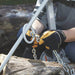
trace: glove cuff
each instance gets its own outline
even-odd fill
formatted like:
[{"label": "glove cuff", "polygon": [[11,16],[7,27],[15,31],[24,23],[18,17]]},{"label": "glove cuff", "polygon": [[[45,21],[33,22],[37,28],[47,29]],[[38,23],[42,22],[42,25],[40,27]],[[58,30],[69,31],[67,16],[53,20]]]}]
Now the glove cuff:
[{"label": "glove cuff", "polygon": [[58,30],[56,31],[60,34],[61,40],[61,44],[65,41],[66,37],[63,31],[62,30]]}]

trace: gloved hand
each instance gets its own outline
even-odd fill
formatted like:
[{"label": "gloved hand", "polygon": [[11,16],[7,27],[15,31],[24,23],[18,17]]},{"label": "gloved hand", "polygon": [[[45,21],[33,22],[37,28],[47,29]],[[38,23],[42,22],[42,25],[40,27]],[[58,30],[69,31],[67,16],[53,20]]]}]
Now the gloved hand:
[{"label": "gloved hand", "polygon": [[[35,48],[37,56],[38,60],[39,59],[42,53],[45,49],[44,45],[43,44],[41,45],[38,44],[40,43],[36,41],[36,37],[32,45],[32,48]],[[38,34],[38,36],[39,36],[39,35]]]},{"label": "gloved hand", "polygon": [[[44,46],[40,45],[40,47],[37,41],[36,42],[36,37],[34,41],[32,44],[27,44],[23,39],[21,43],[23,47],[26,47],[24,48],[28,47],[27,51],[26,49],[24,50],[26,50],[24,54],[24,57],[29,58],[33,58],[33,56],[32,51],[28,51],[33,49],[32,48],[32,47],[36,49],[37,51],[36,50],[37,56],[38,60],[39,59],[42,52],[43,52],[44,48]],[[30,34],[32,31],[30,30],[28,30],[26,34],[27,39],[30,40],[33,38],[31,37]],[[17,37],[19,37],[22,32],[23,28],[24,27],[20,28],[19,33],[18,31]],[[29,56],[26,54],[29,53]]]},{"label": "gloved hand", "polygon": [[48,56],[52,50],[58,50],[60,46],[64,41],[66,38],[66,37],[63,31],[59,30],[57,31],[45,31],[41,37],[39,43],[39,45],[45,44],[44,45],[46,49],[46,51],[45,51]]},{"label": "gloved hand", "polygon": [[[33,49],[34,47],[36,50],[37,58],[39,59],[41,54],[45,49],[42,43],[42,45],[39,45],[39,42],[37,42],[37,38],[35,37],[35,39],[33,43],[31,44]],[[33,31],[28,30],[28,32],[26,34],[28,38],[30,38],[29,40],[32,40],[32,37],[30,35],[30,33]],[[37,37],[38,37],[40,36],[36,34]]]}]

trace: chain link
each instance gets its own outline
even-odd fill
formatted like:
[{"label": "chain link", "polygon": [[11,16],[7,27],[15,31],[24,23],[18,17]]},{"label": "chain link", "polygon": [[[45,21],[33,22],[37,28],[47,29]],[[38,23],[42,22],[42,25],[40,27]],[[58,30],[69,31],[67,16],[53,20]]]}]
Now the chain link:
[{"label": "chain link", "polygon": [[63,61],[60,56],[55,49],[54,51],[53,49],[53,52],[55,55],[57,59],[58,63],[62,64],[63,66],[63,70],[64,68],[65,72],[67,72],[68,75],[75,75],[74,69],[69,65],[63,62]]},{"label": "chain link", "polygon": [[40,36],[39,35],[35,35],[37,43],[38,42],[40,41]]},{"label": "chain link", "polygon": [[36,61],[37,59],[36,49],[34,48],[32,49],[33,57]]},{"label": "chain link", "polygon": [[[33,57],[36,61],[37,59],[36,49],[34,48],[32,49]],[[40,39],[39,35],[35,35],[36,41],[39,42],[40,40]]]}]

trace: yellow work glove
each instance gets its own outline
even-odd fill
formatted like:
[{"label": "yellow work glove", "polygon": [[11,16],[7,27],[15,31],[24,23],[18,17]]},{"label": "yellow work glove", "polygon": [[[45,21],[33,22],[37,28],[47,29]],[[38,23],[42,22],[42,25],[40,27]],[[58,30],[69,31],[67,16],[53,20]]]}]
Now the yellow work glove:
[{"label": "yellow work glove", "polygon": [[46,50],[47,55],[49,55],[49,53],[53,50],[58,50],[60,46],[64,41],[66,38],[64,32],[60,30],[56,30],[58,31],[45,31],[41,37],[40,38],[39,45],[45,44],[44,45],[46,49],[45,52]]}]

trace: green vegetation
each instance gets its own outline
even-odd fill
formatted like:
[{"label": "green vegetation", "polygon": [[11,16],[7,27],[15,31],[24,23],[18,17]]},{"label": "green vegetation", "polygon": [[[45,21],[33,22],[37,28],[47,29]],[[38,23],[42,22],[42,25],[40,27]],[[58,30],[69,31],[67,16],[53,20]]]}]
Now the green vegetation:
[{"label": "green vegetation", "polygon": [[0,0],[0,5],[10,5],[23,4],[28,4],[35,3],[36,0]]}]

